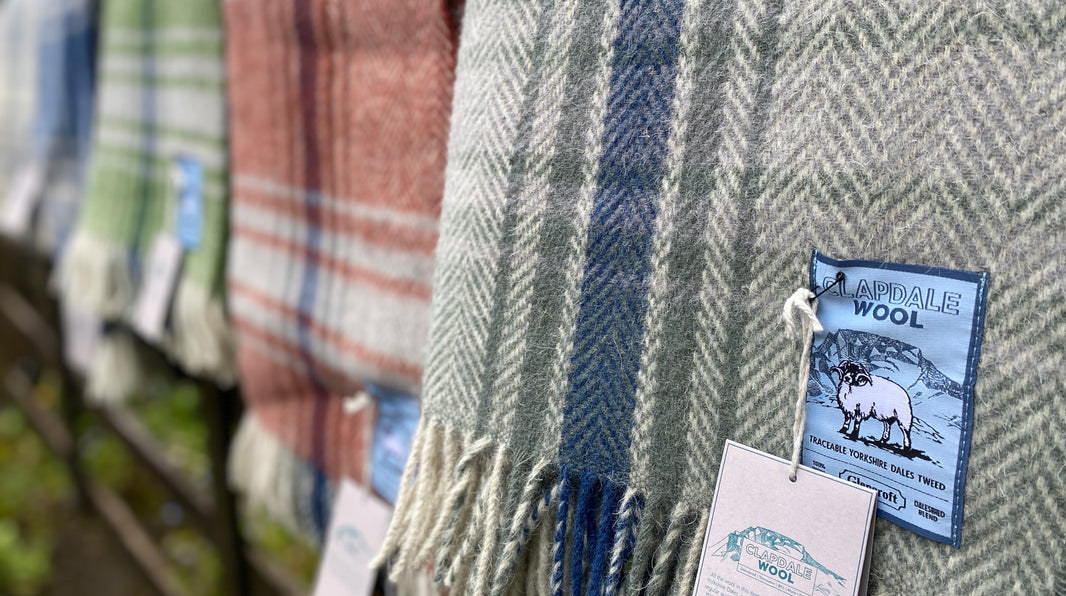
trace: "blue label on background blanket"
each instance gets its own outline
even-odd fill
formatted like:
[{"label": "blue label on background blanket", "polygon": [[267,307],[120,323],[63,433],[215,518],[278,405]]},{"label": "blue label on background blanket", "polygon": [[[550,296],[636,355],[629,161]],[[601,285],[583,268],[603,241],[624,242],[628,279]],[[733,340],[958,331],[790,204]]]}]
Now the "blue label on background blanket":
[{"label": "blue label on background blanket", "polygon": [[183,156],[177,156],[174,161],[173,177],[177,200],[177,224],[176,235],[185,250],[194,250],[199,246],[202,238],[203,216],[202,194],[203,184],[203,168],[199,161],[194,158]]},{"label": "blue label on background blanket", "polygon": [[408,458],[419,417],[419,404],[418,399],[409,395],[393,391],[368,383],[365,389],[375,398],[378,416],[372,446],[371,484],[380,496],[391,504],[395,504],[400,488],[401,477]]},{"label": "blue label on background blanket", "polygon": [[879,491],[878,514],[921,535],[959,547],[961,540],[964,486],[972,429],[975,384],[989,274],[866,261],[835,261],[815,251],[810,270],[812,288],[825,288],[841,270],[846,278],[819,298],[817,315],[825,330],[814,335],[807,399],[807,427],[802,461],[811,467]]}]

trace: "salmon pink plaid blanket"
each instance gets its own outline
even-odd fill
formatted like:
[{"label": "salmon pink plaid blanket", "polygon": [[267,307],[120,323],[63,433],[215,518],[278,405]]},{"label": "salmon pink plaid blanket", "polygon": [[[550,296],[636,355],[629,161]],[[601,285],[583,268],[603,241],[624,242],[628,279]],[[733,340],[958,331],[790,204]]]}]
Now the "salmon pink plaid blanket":
[{"label": "salmon pink plaid blanket", "polygon": [[[234,321],[238,332],[241,381],[252,419],[245,422],[279,440],[312,467],[316,479],[311,488],[313,525],[321,531],[328,508],[328,483],[343,475],[366,481],[366,424],[371,408],[354,415],[342,414],[342,400],[354,394],[367,381],[415,394],[420,390],[441,201],[456,40],[453,15],[444,1],[408,0],[341,1],[301,0],[229,0],[225,5],[232,135],[233,199],[228,287]],[[253,493],[262,490],[247,486],[237,471],[233,483]],[[275,478],[271,482],[288,483],[292,478]]]}]

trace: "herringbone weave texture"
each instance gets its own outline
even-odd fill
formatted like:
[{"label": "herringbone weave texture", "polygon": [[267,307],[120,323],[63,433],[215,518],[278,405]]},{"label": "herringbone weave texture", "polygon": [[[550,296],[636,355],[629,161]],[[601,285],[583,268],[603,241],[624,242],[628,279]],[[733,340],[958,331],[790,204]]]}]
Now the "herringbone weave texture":
[{"label": "herringbone weave texture", "polygon": [[173,356],[190,371],[230,385],[235,379],[235,364],[223,297],[228,204],[222,25],[219,0],[105,0],[101,7],[98,96],[87,191],[74,233],[60,269],[60,283],[66,297],[104,319],[121,320],[129,316],[148,253],[158,234],[175,234],[178,198],[173,182],[175,159],[182,156],[196,160],[203,169],[201,239],[199,245],[186,251],[169,313],[169,331],[164,343]]},{"label": "herringbone weave texture", "polygon": [[233,144],[232,250],[227,282],[238,335],[242,390],[256,425],[278,439],[313,468],[321,487],[311,495],[319,531],[325,529],[330,503],[326,482],[347,475],[359,481],[365,478],[367,458],[364,418],[373,418],[372,409],[350,416],[341,413],[341,400],[355,394],[366,380],[413,394],[419,393],[428,329],[432,273],[444,179],[444,163],[454,72],[456,31],[446,2],[421,0],[229,0],[225,3]]},{"label": "herringbone weave texture", "polygon": [[675,0],[480,0],[468,4],[460,47],[422,421],[415,452],[382,555],[397,572],[433,562],[437,580],[457,593],[691,592],[724,440],[730,438],[780,456],[789,452],[798,346],[781,329],[780,305],[805,279],[812,248],[840,258],[861,258],[991,272],[991,284],[978,382],[961,549],[941,545],[880,520],[875,532],[871,590],[874,594],[1051,592],[1066,534],[1065,434],[1066,255],[1066,7],[1044,2],[943,3],[924,0],[902,3]]}]

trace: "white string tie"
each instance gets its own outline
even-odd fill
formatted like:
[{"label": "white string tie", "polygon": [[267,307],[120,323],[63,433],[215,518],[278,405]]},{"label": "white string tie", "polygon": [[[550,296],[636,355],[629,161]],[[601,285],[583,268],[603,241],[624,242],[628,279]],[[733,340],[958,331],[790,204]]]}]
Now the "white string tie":
[{"label": "white string tie", "polygon": [[342,410],[345,415],[353,415],[361,411],[371,404],[371,396],[366,391],[359,391],[353,396],[344,398],[342,402]]},{"label": "white string tie", "polygon": [[814,333],[824,330],[816,315],[817,303],[814,292],[806,288],[799,288],[785,302],[783,316],[789,331],[792,336],[803,340],[798,379],[793,432],[793,446],[789,479],[795,483],[799,465],[806,418],[806,398],[810,364],[810,352]]}]

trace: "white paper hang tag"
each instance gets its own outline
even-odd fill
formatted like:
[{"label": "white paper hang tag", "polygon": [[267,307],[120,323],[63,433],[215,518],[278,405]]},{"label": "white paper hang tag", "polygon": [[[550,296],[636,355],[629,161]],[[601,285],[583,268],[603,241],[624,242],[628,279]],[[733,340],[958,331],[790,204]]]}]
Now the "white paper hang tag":
[{"label": "white paper hang tag", "polygon": [[183,249],[174,237],[166,233],[161,233],[156,236],[149,253],[138,295],[134,307],[132,323],[134,330],[146,340],[157,342],[162,339],[169,309],[174,293],[178,275],[181,269]]},{"label": "white paper hang tag", "polygon": [[16,177],[5,198],[0,213],[0,231],[13,236],[20,235],[26,232],[29,228],[34,210],[40,198],[41,189],[43,184],[43,171],[37,167],[29,167],[23,169]]},{"label": "white paper hang tag", "polygon": [[378,572],[369,565],[383,544],[393,509],[348,479],[344,477],[333,511],[322,560],[320,564],[313,592],[313,596],[366,596],[370,594]]},{"label": "white paper hang tag", "polygon": [[790,462],[731,441],[726,442],[694,592],[697,596],[722,595],[860,595],[866,592],[877,491],[801,466],[795,482],[789,480]]}]

